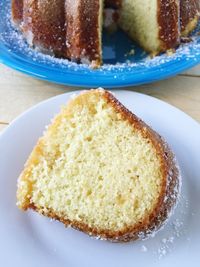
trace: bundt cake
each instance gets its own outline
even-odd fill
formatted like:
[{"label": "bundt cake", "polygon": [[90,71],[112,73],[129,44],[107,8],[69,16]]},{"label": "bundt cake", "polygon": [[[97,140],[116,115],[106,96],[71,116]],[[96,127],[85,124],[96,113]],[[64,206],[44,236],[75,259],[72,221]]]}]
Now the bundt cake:
[{"label": "bundt cake", "polygon": [[87,63],[94,67],[99,67],[102,62],[102,47],[101,42],[103,14],[103,6],[110,8],[114,8],[118,14],[118,24],[128,35],[147,51],[155,55],[159,53],[179,46],[181,36],[187,36],[196,26],[199,19],[200,9],[200,0],[147,0],[143,1],[139,0],[93,0],[79,0],[75,1],[69,0],[46,0],[42,1],[36,0],[12,0],[12,16],[14,24],[19,27],[30,45],[36,47],[45,52],[52,53],[59,57],[67,58],[74,61]]},{"label": "bundt cake", "polygon": [[67,226],[71,226],[93,236],[115,242],[125,242],[146,237],[161,226],[166,220],[176,201],[179,190],[179,173],[172,153],[168,146],[159,135],[137,117],[129,111],[110,93],[101,89],[86,91],[74,98],[68,103],[54,119],[33,150],[18,181],[17,200],[18,207],[23,210],[32,209],[44,215],[62,222]]}]

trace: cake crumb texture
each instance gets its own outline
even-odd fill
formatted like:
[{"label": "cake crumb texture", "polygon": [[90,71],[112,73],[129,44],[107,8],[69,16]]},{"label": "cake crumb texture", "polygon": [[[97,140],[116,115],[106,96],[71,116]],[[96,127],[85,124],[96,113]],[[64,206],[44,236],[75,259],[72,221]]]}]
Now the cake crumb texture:
[{"label": "cake crumb texture", "polygon": [[112,94],[100,89],[82,93],[71,100],[54,119],[52,123],[38,142],[27,162],[24,170],[18,180],[17,203],[18,207],[24,210],[31,208],[43,214],[56,219],[90,234],[104,238],[117,240],[123,237],[125,241],[139,238],[140,234],[149,231],[162,223],[167,218],[167,213],[173,205],[176,199],[177,191],[176,191],[178,171],[174,164],[172,155],[158,135],[145,124],[118,102]]}]

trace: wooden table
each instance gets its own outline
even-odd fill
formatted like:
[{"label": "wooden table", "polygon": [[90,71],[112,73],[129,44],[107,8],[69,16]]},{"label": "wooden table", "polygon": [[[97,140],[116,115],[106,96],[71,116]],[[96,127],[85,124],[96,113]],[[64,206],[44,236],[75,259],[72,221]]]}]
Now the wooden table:
[{"label": "wooden table", "polygon": [[[80,88],[66,87],[34,79],[20,73],[12,70],[0,64],[0,132],[16,117],[27,109],[41,101],[56,95],[64,93],[71,90],[75,90]],[[200,65],[184,73],[173,78],[152,84],[134,87],[124,88],[125,89],[131,90],[147,94],[163,100],[173,105],[182,110],[195,119],[200,123]]]}]

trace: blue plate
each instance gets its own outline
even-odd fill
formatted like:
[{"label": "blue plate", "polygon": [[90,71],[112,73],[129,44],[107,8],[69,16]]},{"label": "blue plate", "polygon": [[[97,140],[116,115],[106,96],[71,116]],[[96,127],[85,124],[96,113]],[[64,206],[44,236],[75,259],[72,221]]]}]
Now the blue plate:
[{"label": "blue plate", "polygon": [[[48,55],[42,54],[28,47],[21,34],[14,30],[10,21],[10,6],[11,0],[1,0],[0,7],[0,62],[22,72],[34,77],[56,83],[75,86],[92,87],[96,87],[101,86],[106,88],[138,85],[152,82],[170,77],[196,65],[200,62],[200,37],[198,33],[200,26],[193,34],[193,41],[189,43],[183,44],[177,49],[176,53],[170,56],[163,54],[152,59],[140,48],[134,44],[123,32],[119,31],[112,35],[103,34],[103,52],[104,66],[97,70],[91,70],[87,65],[81,65],[60,59],[56,59]],[[129,52],[134,50],[134,54]]]}]

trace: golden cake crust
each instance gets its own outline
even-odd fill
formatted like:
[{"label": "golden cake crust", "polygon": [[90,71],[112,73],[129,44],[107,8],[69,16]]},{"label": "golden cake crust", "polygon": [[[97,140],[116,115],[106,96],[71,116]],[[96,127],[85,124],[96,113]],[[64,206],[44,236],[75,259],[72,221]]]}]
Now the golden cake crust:
[{"label": "golden cake crust", "polygon": [[23,18],[23,1],[21,0],[12,0],[12,5],[11,7],[12,11],[12,15],[13,21],[17,26],[22,22]]},{"label": "golden cake crust", "polygon": [[92,63],[95,68],[101,65],[101,38],[100,34],[101,30],[99,23],[99,13],[101,12],[100,7],[100,1],[98,0],[91,1],[87,0],[82,1],[78,1],[79,3],[76,11],[77,15],[73,14],[74,9],[69,7],[73,4],[71,0],[67,0],[65,4],[66,16],[66,30],[67,52],[67,57],[78,62],[84,61],[83,63],[88,61]]},{"label": "golden cake crust", "polygon": [[[59,57],[67,58],[71,60],[79,62],[83,59],[84,63],[92,64],[93,68],[101,66],[101,25],[99,25],[100,6],[101,0],[96,0],[92,1],[86,0],[82,1],[78,1],[77,9],[72,6],[75,6],[74,1],[68,0],[67,1],[61,0],[37,1],[39,0],[12,0],[12,19],[15,24],[19,25],[25,37],[30,45],[38,48],[42,51],[52,53]],[[76,17],[73,16],[77,13]]]},{"label": "golden cake crust", "polygon": [[[173,154],[168,146],[161,137],[142,121],[128,110],[109,92],[101,90],[96,90],[92,93],[101,93],[104,98],[115,110],[121,114],[123,119],[129,122],[134,128],[139,130],[144,138],[147,138],[152,143],[156,150],[158,158],[161,160],[162,185],[161,192],[157,202],[151,214],[146,214],[146,217],[139,223],[130,227],[126,227],[119,231],[103,230],[96,228],[92,228],[82,222],[66,220],[66,218],[57,216],[53,211],[46,208],[39,209],[32,203],[30,203],[30,199],[26,199],[23,204],[18,204],[19,207],[25,210],[29,208],[35,210],[44,215],[60,221],[66,225],[77,229],[97,238],[108,240],[114,242],[127,242],[133,240],[145,238],[161,227],[169,215],[177,199],[179,188],[179,172]],[[42,154],[42,147],[43,145],[40,139],[26,165],[25,170],[20,178],[21,181],[25,180],[28,175],[29,166],[34,165],[37,160],[38,156]],[[20,197],[20,193],[18,190],[18,200]]]},{"label": "golden cake crust", "polygon": [[180,42],[180,38],[179,19],[180,19],[179,12],[179,5],[180,5],[179,1],[175,0],[159,0],[157,1],[158,9],[157,18],[159,26],[159,38],[161,41],[161,45],[159,53],[160,52],[165,51],[169,49],[175,48]]},{"label": "golden cake crust", "polygon": [[58,1],[52,0],[45,1],[31,0],[24,0],[23,5],[23,22],[21,28],[24,35],[30,45],[38,47],[39,49],[53,53],[57,56],[61,56],[65,57],[66,50],[65,37],[65,18],[64,5],[63,0],[56,0]]}]

